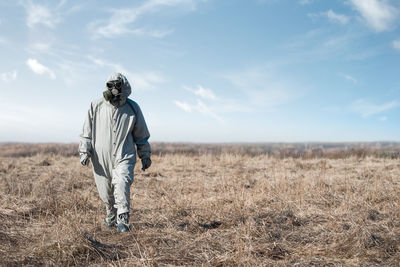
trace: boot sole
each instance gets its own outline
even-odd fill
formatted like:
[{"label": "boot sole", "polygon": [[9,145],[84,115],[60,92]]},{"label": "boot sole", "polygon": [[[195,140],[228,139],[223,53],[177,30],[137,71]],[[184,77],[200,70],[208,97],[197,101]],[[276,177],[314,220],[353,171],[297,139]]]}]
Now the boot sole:
[{"label": "boot sole", "polygon": [[130,225],[120,224],[117,225],[117,230],[119,233],[128,232],[131,230],[130,227],[131,229]]}]

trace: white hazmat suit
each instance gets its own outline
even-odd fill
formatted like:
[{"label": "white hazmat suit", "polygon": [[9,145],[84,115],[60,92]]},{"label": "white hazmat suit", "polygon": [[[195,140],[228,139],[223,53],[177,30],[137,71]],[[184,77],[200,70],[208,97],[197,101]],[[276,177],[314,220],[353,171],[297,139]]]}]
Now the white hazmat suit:
[{"label": "white hazmat suit", "polygon": [[151,163],[150,159],[151,151],[148,141],[150,135],[144,117],[138,104],[127,97],[131,94],[131,87],[125,76],[119,73],[114,73],[108,78],[107,82],[118,80],[122,81],[118,102],[108,101],[104,98],[99,99],[92,102],[89,109],[83,126],[83,130],[80,139],[79,151],[82,164],[88,164],[88,159],[91,158],[93,171],[96,185],[101,199],[105,203],[108,223],[116,218],[118,222],[119,215],[128,213],[128,221],[129,219],[130,197],[130,187],[134,178],[134,168],[136,161],[136,146],[138,155],[144,164],[144,160],[150,161],[144,168],[149,167]]}]

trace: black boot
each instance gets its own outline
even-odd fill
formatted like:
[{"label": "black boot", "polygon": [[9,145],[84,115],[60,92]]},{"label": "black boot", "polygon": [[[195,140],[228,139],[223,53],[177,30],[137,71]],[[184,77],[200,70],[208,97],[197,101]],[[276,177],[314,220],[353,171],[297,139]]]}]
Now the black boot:
[{"label": "black boot", "polygon": [[117,220],[116,215],[109,215],[105,217],[107,218],[106,219],[105,222],[103,222],[106,226],[108,228],[112,228],[116,226],[117,224]]},{"label": "black boot", "polygon": [[127,212],[125,213],[119,214],[117,217],[117,228],[118,232],[123,233],[121,232],[126,232],[130,230],[129,219],[129,213]]},{"label": "black boot", "polygon": [[111,205],[106,205],[106,217],[104,222],[101,223],[106,226],[108,228],[113,228],[117,226],[117,209],[115,208]]}]

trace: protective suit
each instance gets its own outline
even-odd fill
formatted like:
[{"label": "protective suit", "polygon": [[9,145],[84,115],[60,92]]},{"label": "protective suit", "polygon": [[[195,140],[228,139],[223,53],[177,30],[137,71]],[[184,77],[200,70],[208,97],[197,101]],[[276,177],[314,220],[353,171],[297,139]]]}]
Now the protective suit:
[{"label": "protective suit", "polygon": [[150,136],[144,117],[138,104],[127,97],[131,94],[131,87],[125,76],[119,73],[113,73],[107,80],[107,87],[103,98],[93,101],[91,104],[84,122],[83,129],[80,139],[79,151],[82,165],[87,165],[90,157],[92,164],[93,171],[96,184],[100,197],[105,204],[107,213],[106,222],[108,226],[115,226],[115,220],[119,231],[125,231],[119,228],[120,224],[124,224],[126,229],[129,219],[130,197],[130,186],[134,179],[134,168],[136,161],[136,145],[138,155],[142,162],[143,169],[148,168],[151,164],[150,156],[151,150],[148,140]]}]

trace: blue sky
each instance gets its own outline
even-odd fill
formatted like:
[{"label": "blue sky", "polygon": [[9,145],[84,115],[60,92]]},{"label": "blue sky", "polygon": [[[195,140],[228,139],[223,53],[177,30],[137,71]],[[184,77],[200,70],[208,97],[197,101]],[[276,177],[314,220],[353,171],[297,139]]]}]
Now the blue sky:
[{"label": "blue sky", "polygon": [[13,141],[36,142],[78,142],[83,120],[91,101],[102,96],[106,80],[110,73],[117,71],[125,74],[133,87],[132,99],[138,102],[144,113],[153,141],[222,142],[384,141],[400,141],[400,2],[396,0],[169,0],[119,1],[12,1],[2,0],[0,6],[0,142]]}]

